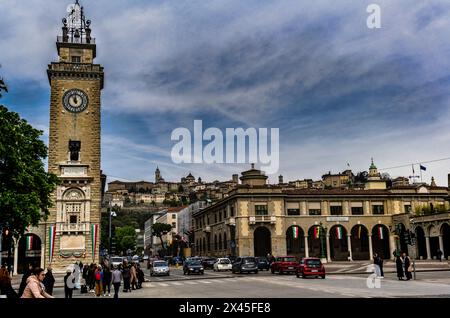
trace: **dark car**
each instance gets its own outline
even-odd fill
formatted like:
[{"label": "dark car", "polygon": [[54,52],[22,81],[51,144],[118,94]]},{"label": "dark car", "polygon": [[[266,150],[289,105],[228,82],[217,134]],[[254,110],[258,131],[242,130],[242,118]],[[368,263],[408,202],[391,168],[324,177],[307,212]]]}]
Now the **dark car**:
[{"label": "dark car", "polygon": [[232,273],[242,273],[247,272],[245,273],[253,272],[257,274],[258,272],[258,266],[255,257],[238,257],[234,263],[232,265]]},{"label": "dark car", "polygon": [[273,275],[276,271],[280,274],[287,273],[295,273],[297,272],[298,264],[299,266],[297,259],[293,256],[278,256],[280,257],[276,257],[275,261],[271,264],[271,271]]},{"label": "dark car", "polygon": [[305,277],[310,276],[320,277],[324,280],[326,275],[325,273],[325,269],[319,258],[305,258],[301,260],[301,261],[297,271],[297,277],[307,278]]},{"label": "dark car", "polygon": [[217,260],[217,258],[206,258],[202,260],[202,264],[205,270],[206,269],[213,269],[214,264]]},{"label": "dark car", "polygon": [[183,274],[185,275],[187,274],[188,275],[192,273],[195,273],[203,275],[204,273],[204,269],[202,264],[201,261],[197,260],[188,260],[190,261],[186,261],[183,266]]},{"label": "dark car", "polygon": [[270,264],[266,257],[256,257],[256,259],[259,271],[260,270],[267,270],[267,272],[270,268]]}]

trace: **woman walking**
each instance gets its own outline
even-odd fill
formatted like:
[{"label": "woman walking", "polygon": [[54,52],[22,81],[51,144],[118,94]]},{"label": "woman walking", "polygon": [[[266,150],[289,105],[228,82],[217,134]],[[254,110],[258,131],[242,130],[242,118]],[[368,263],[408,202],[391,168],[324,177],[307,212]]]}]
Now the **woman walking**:
[{"label": "woman walking", "polygon": [[403,280],[404,275],[403,266],[403,261],[401,257],[399,256],[397,256],[396,259],[396,264],[397,276],[399,280]]},{"label": "woman walking", "polygon": [[27,280],[27,284],[21,297],[22,298],[54,298],[53,296],[46,293],[43,287],[44,286],[42,282],[45,276],[44,269],[40,268],[36,268],[33,273],[33,275],[29,276]]}]

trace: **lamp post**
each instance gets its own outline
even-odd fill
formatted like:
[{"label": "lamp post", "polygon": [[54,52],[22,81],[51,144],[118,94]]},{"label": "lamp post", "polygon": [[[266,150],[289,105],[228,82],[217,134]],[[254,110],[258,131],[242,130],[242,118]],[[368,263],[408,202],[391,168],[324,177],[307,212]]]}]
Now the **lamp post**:
[{"label": "lamp post", "polygon": [[[113,217],[117,216],[115,212],[111,210],[111,200],[109,203],[109,209],[108,207],[109,215],[109,252],[110,256],[112,252],[112,217],[115,216]],[[117,206],[116,204],[115,206]]]},{"label": "lamp post", "polygon": [[324,231],[326,232],[327,228],[323,228],[322,226],[322,222],[319,223],[320,227],[320,235],[319,235],[321,243],[321,259],[325,261],[326,261],[326,256],[325,243],[326,235],[324,232]]},{"label": "lamp post", "polygon": [[412,222],[412,232],[414,235],[414,237],[411,237],[410,240],[412,246],[414,246],[415,256],[414,254],[413,261],[413,276],[415,281],[416,279],[416,269],[415,264],[416,252],[417,252],[415,244],[416,244],[416,235],[415,222],[414,218],[411,218],[410,221],[411,224]]}]

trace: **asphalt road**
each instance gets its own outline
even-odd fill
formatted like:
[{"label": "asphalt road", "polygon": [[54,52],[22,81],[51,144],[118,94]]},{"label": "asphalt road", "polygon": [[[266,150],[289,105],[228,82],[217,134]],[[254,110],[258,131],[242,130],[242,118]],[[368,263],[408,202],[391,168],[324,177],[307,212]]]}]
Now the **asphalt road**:
[{"label": "asphalt road", "polygon": [[[127,298],[245,298],[350,298],[361,297],[365,298],[380,297],[450,297],[450,271],[418,273],[416,281],[398,281],[394,274],[387,274],[384,278],[376,281],[370,280],[368,285],[367,280],[370,273],[358,275],[329,275],[324,279],[309,278],[305,279],[298,278],[294,275],[275,275],[265,271],[257,274],[233,274],[229,272],[216,273],[211,270],[206,270],[204,275],[183,275],[182,269],[172,268],[170,276],[158,277],[150,277],[148,271],[145,270],[147,282],[143,283],[143,288],[129,293],[120,293],[120,297]],[[74,291],[74,297],[96,297],[92,294],[79,295],[79,291]],[[55,297],[64,297],[62,288],[56,288]]]}]

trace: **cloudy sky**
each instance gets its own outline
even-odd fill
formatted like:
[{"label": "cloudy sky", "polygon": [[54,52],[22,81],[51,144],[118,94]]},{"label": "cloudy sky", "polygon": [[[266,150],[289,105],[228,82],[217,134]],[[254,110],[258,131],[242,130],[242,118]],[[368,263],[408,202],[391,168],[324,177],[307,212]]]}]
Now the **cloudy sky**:
[{"label": "cloudy sky", "polygon": [[[197,0],[150,1],[136,0],[83,0],[83,5],[97,44],[97,63],[104,65],[106,79],[102,97],[102,168],[111,181],[115,179],[153,181],[155,168],[158,164],[164,179],[175,181],[190,172],[208,181],[228,179],[249,166],[234,164],[174,164],[169,156],[174,143],[170,138],[172,130],[178,127],[193,128],[194,119],[202,119],[204,128],[264,127],[280,129],[280,168],[277,174],[269,175],[272,183],[280,173],[288,180],[308,178],[318,179],[323,173],[344,171],[348,162],[354,171],[367,170],[372,156],[378,168],[407,167],[382,170],[393,176],[411,176],[411,164],[450,157],[450,8],[447,0],[416,1],[413,6],[410,0],[333,1]],[[47,63],[57,60],[55,41],[61,30],[61,20],[66,14],[68,0],[0,0],[0,76],[4,77],[10,89],[1,102],[44,131],[43,140],[48,141],[49,86],[46,73]],[[425,163],[424,182],[434,176],[439,185],[446,185],[450,166],[450,160]],[[382,29],[368,29],[366,7],[374,1],[381,6]]]}]

